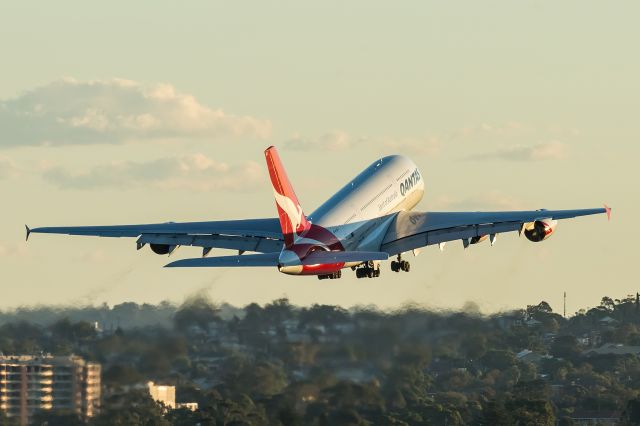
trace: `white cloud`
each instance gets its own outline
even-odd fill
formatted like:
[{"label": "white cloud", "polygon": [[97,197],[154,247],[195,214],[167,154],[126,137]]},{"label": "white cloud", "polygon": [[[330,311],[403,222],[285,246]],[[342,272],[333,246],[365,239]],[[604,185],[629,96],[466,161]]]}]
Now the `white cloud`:
[{"label": "white cloud", "polygon": [[541,143],[529,146],[520,146],[506,147],[495,151],[487,152],[469,157],[469,159],[477,160],[496,159],[511,161],[530,161],[553,160],[559,160],[565,158],[568,154],[568,148],[566,144],[556,141],[545,143]]},{"label": "white cloud", "polygon": [[66,78],[24,93],[15,98],[0,101],[0,147],[32,145],[61,145],[103,143],[115,144],[131,141],[160,139],[164,140],[205,139],[215,139],[231,137],[246,137],[265,138],[271,135],[271,122],[252,117],[232,115],[220,109],[211,108],[198,102],[193,95],[182,93],[169,84],[146,85],[138,82],[120,79],[84,81]]},{"label": "white cloud", "polygon": [[10,256],[23,257],[27,256],[28,252],[25,242],[19,243],[4,243],[0,242],[0,257],[6,257]]},{"label": "white cloud", "polygon": [[400,153],[408,153],[418,155],[422,155],[430,157],[436,156],[440,153],[441,145],[440,139],[436,137],[423,137],[421,138],[402,138],[384,141],[383,144],[389,151]]},{"label": "white cloud", "polygon": [[437,154],[440,149],[440,139],[433,137],[378,138],[355,137],[344,131],[340,130],[336,130],[327,132],[320,136],[315,138],[305,138],[299,135],[295,135],[284,144],[285,149],[293,150],[308,151],[316,150],[321,151],[342,151],[363,146],[376,146],[392,153],[408,153],[432,156]]},{"label": "white cloud", "polygon": [[433,200],[431,209],[436,210],[469,211],[511,210],[523,210],[525,207],[523,202],[509,195],[503,193],[497,190],[492,190],[487,192],[478,194],[468,197],[460,198],[456,198],[448,196],[441,196]]},{"label": "white cloud", "polygon": [[200,191],[219,190],[251,190],[264,181],[263,168],[255,162],[247,162],[241,165],[232,165],[214,160],[202,154],[197,154],[174,158],[162,158],[146,162],[118,161],[81,171],[73,171],[60,167],[52,167],[43,172],[43,177],[49,182],[63,189],[77,189],[84,190],[100,188],[113,188],[126,189],[144,185],[149,185],[164,189],[187,189]]},{"label": "white cloud", "polygon": [[15,163],[9,158],[0,156],[0,179],[3,179],[15,177],[19,175],[19,169]]},{"label": "white cloud", "polygon": [[312,150],[321,150],[340,151],[348,149],[362,140],[355,140],[346,132],[339,130],[335,130],[327,132],[320,136],[315,138],[305,138],[299,135],[295,135],[284,144],[284,149],[305,151]]}]

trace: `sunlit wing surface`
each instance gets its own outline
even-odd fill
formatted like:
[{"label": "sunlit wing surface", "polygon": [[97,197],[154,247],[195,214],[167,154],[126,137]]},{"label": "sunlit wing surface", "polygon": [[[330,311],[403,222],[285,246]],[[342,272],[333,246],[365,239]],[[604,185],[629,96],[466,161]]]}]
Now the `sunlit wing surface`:
[{"label": "sunlit wing surface", "polygon": [[456,240],[463,240],[495,234],[514,231],[521,231],[524,224],[546,219],[558,220],[596,214],[608,213],[610,209],[604,208],[594,209],[516,211],[506,212],[400,212],[389,228],[381,245],[381,250],[393,255],[426,246]]}]

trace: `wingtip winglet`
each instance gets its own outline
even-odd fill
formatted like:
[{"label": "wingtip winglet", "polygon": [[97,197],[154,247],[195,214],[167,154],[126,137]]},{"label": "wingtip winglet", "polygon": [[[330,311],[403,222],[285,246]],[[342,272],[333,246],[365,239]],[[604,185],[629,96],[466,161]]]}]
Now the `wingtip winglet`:
[{"label": "wingtip winglet", "polygon": [[26,241],[28,241],[31,231],[32,230],[28,227],[29,226],[25,224],[26,234],[25,242]]},{"label": "wingtip winglet", "polygon": [[605,211],[609,222],[611,218],[611,213],[612,211],[611,207],[610,207],[606,204],[604,204]]}]

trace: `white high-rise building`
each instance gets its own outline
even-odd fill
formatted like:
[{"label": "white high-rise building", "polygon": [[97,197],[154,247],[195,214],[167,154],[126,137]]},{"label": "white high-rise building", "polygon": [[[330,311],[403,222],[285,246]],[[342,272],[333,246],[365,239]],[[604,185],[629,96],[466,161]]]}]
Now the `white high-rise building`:
[{"label": "white high-rise building", "polygon": [[74,356],[0,356],[0,410],[10,417],[19,417],[21,425],[26,425],[32,415],[41,410],[62,410],[75,412],[85,420],[97,414],[100,407],[101,385],[101,364],[86,361],[80,357]]}]

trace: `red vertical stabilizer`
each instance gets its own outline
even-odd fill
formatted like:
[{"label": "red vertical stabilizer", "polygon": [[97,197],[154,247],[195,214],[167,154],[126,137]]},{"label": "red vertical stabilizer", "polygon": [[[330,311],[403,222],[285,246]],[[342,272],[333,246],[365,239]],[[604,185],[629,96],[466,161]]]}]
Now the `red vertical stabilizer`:
[{"label": "red vertical stabilizer", "polygon": [[293,244],[296,236],[308,230],[311,225],[304,214],[275,147],[271,146],[265,150],[265,155],[269,173],[273,189],[286,248],[290,248]]}]

